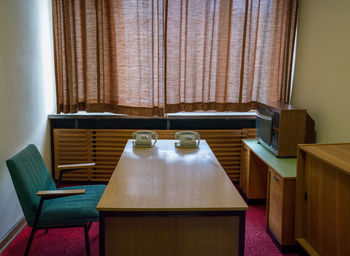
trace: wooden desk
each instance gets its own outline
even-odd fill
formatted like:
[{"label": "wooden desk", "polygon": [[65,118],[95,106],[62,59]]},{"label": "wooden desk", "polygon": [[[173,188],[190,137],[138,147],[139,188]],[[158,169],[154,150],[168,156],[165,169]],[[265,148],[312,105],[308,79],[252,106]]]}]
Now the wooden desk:
[{"label": "wooden desk", "polygon": [[159,140],[154,148],[133,148],[131,140],[129,140],[107,187],[97,207],[100,212],[100,245],[101,255],[121,255],[125,256],[150,255],[185,256],[244,255],[244,233],[246,204],[237,191],[215,157],[205,140],[202,140],[198,149],[179,149],[174,147],[174,140]]},{"label": "wooden desk", "polygon": [[255,140],[243,140],[241,166],[241,175],[240,186],[248,201],[259,199],[267,199],[267,230],[281,252],[287,252],[295,250],[294,224],[295,208],[296,169],[297,162],[296,158],[277,158],[271,152],[261,145]]}]

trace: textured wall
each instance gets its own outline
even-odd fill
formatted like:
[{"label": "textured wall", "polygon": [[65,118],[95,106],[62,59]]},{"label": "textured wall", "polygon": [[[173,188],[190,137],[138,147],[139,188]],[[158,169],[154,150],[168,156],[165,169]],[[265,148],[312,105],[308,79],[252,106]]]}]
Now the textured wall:
[{"label": "textured wall", "polygon": [[30,143],[36,144],[43,155],[47,164],[50,164],[50,152],[49,129],[47,114],[53,112],[54,106],[54,76],[51,19],[51,5],[50,0],[0,0],[0,15],[1,19],[0,26],[0,196],[0,239],[2,239],[23,216],[5,161],[14,154]]},{"label": "textured wall", "polygon": [[309,112],[316,122],[317,136],[317,142],[321,143],[334,142],[350,142],[350,17],[349,13],[350,9],[350,1],[346,0],[328,1],[330,0],[300,0],[300,9],[296,58],[294,85],[292,100],[292,104],[297,107],[306,108]]}]

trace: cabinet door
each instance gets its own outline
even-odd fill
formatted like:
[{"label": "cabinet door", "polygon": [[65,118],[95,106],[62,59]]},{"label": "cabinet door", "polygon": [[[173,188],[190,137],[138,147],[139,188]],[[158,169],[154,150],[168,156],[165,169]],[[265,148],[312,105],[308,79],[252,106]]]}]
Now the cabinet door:
[{"label": "cabinet door", "polygon": [[242,145],[241,156],[240,175],[240,186],[244,194],[247,196],[248,192],[248,188],[249,182],[248,184],[249,176],[249,163],[250,151],[248,147],[243,143]]},{"label": "cabinet door", "polygon": [[266,199],[267,195],[267,181],[268,165],[264,162],[252,151],[251,151],[249,155],[249,167],[248,172],[249,170],[248,183],[248,190],[247,195],[248,199]]},{"label": "cabinet door", "polygon": [[283,191],[284,181],[282,177],[276,173],[273,169],[269,168],[269,184],[268,207],[268,214],[267,219],[268,223],[267,224],[270,229],[275,235],[281,243],[282,239],[282,226],[283,216],[282,218],[283,210]]}]

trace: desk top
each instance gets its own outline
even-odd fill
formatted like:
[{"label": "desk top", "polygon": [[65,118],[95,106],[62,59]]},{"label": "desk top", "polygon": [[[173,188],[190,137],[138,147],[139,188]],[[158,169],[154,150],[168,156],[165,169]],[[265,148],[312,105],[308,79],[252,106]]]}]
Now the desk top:
[{"label": "desk top", "polygon": [[259,158],[272,168],[284,178],[287,179],[295,179],[296,177],[297,158],[280,158],[276,157],[273,153],[257,142],[257,140],[251,139],[244,139],[243,141]]},{"label": "desk top", "polygon": [[338,143],[334,144],[309,144],[299,145],[299,149],[306,152],[317,158],[338,169],[348,175],[350,175],[350,143]]},{"label": "desk top", "polygon": [[132,140],[129,140],[114,172],[102,197],[97,207],[98,211],[238,211],[247,210],[248,207],[226,174],[208,145],[205,140],[201,140],[199,148],[174,148],[175,140],[158,140],[156,144],[153,148],[133,148],[132,144]]}]

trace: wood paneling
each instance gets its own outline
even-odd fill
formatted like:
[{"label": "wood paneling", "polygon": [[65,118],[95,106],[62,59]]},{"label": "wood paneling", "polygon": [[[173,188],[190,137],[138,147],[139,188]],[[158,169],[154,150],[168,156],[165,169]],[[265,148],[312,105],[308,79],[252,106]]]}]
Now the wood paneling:
[{"label": "wood paneling", "polygon": [[[92,144],[90,138],[90,132],[85,129],[54,129],[54,146],[55,168],[55,179],[58,179],[60,171],[57,167],[58,165],[73,164],[92,162],[91,152],[92,148]],[[87,168],[67,173],[63,176],[63,180],[76,181],[86,181],[91,180],[91,168]]]},{"label": "wood paneling", "polygon": [[[63,181],[108,181],[113,173],[127,141],[135,130],[103,129],[54,129],[54,139],[55,171],[55,178],[57,179],[59,175],[58,165],[67,164],[74,164],[78,163],[95,162],[96,166],[80,170],[67,173],[63,176]],[[206,140],[220,163],[232,181],[239,181],[240,173],[241,145],[241,138],[255,138],[255,129],[244,129],[242,130],[195,130],[200,133],[201,138]],[[158,134],[160,139],[173,139],[175,133],[179,130],[155,130]]]},{"label": "wood paneling", "polygon": [[123,151],[128,139],[130,139],[132,134],[134,130],[121,130],[98,129],[94,130],[88,130],[92,135],[91,143],[93,148],[92,151],[93,155],[92,158],[95,163],[96,161],[96,168],[92,180],[97,181],[108,181],[113,173],[116,166]]},{"label": "wood paneling", "polygon": [[219,217],[208,217],[203,216],[199,217],[114,217],[105,217],[105,255],[141,256],[141,255],[164,256],[192,256],[196,255],[207,256],[215,255],[226,256],[231,256],[238,255],[239,241],[238,236],[239,222],[239,218],[235,216]]},{"label": "wood paneling", "polygon": [[348,255],[350,248],[350,218],[350,144],[331,144],[327,145],[303,145],[299,146],[298,158],[297,181],[296,206],[296,222],[295,228],[297,241],[307,250],[314,250],[321,255]]},{"label": "wood paneling", "polygon": [[256,139],[256,129],[254,128],[248,128],[246,129],[242,129],[243,138],[246,139]]}]

